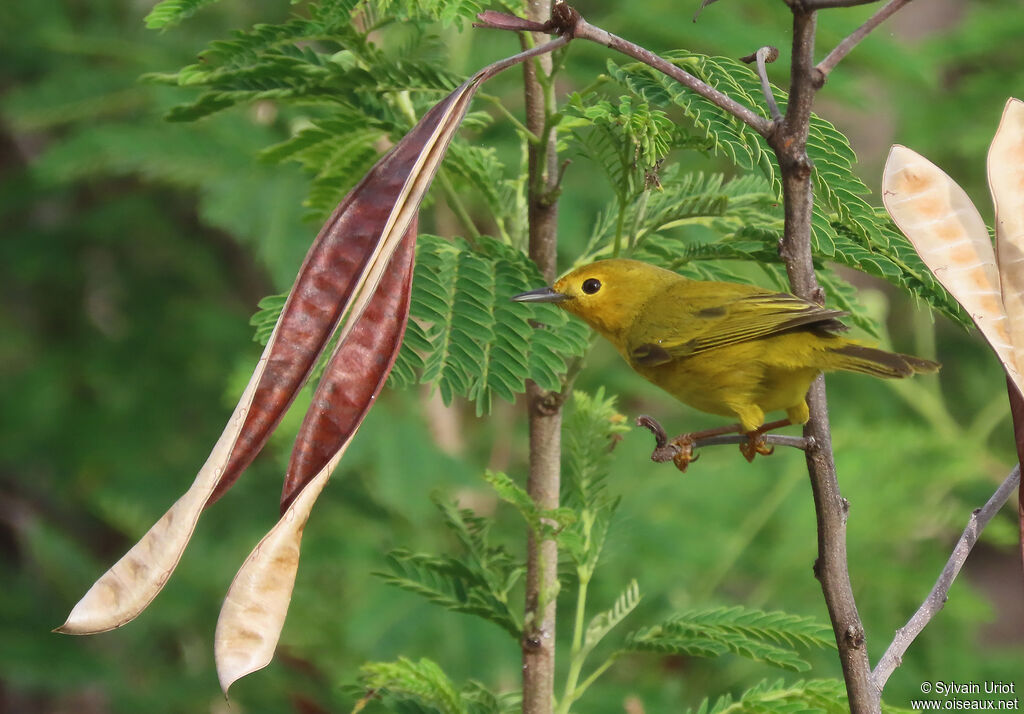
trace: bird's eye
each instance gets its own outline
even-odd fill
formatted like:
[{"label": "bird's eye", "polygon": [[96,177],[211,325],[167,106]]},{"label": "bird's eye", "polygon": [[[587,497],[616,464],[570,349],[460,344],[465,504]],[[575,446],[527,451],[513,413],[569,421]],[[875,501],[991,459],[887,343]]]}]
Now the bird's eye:
[{"label": "bird's eye", "polygon": [[597,279],[593,278],[589,278],[582,283],[582,289],[585,294],[593,294],[599,291],[601,287],[601,282]]}]

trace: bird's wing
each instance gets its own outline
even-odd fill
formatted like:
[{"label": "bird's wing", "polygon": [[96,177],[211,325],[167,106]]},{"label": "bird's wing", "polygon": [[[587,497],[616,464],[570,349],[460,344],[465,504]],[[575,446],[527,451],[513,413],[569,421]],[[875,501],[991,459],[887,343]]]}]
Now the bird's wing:
[{"label": "bird's wing", "polygon": [[848,329],[837,319],[848,313],[829,309],[786,293],[773,293],[754,288],[733,291],[724,295],[716,288],[716,298],[687,299],[687,294],[667,294],[664,299],[653,302],[645,310],[643,326],[630,340],[629,349],[631,357],[640,364],[655,365],[728,345],[758,339],[801,328],[817,328],[828,333]]}]

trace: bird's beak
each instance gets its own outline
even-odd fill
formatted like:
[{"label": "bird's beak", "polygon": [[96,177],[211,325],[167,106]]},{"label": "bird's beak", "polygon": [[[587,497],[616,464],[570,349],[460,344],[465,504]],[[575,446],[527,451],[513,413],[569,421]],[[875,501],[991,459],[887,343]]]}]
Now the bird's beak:
[{"label": "bird's beak", "polygon": [[558,303],[569,299],[568,295],[556,291],[550,287],[545,287],[538,289],[529,291],[513,296],[511,300],[519,302],[539,302]]}]

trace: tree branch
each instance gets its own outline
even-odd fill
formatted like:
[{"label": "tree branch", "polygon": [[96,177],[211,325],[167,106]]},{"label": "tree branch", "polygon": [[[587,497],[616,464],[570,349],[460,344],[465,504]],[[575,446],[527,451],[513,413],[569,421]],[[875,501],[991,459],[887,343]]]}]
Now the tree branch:
[{"label": "tree branch", "polygon": [[852,7],[861,5],[872,4],[880,0],[804,0],[802,5],[804,10],[809,12],[827,9]]},{"label": "tree branch", "polygon": [[1020,466],[1018,463],[982,508],[975,510],[930,593],[905,626],[897,630],[895,637],[878,663],[872,674],[872,681],[879,695],[893,672],[902,663],[902,657],[916,637],[944,606],[950,589],[982,531],[993,516],[997,513],[1020,483]]},{"label": "tree branch", "polygon": [[573,33],[575,38],[589,40],[627,55],[665,74],[750,126],[761,135],[767,137],[773,129],[772,122],[723,93],[688,73],[669,61],[644,48],[588,23],[582,17],[577,20]]},{"label": "tree branch", "polygon": [[840,61],[876,27],[893,14],[912,0],[891,0],[881,8],[859,28],[839,43],[817,66],[816,70],[818,75],[815,79],[817,87],[822,86],[830,73]]},{"label": "tree branch", "polygon": [[[479,21],[475,26],[506,30],[530,30],[554,32],[573,38],[585,39],[605,46],[632,57],[672,78],[746,124],[766,138],[773,128],[772,122],[667,60],[646,49],[586,22],[578,12],[564,3],[558,3],[554,8],[558,11],[546,22],[542,23],[534,18],[525,19],[493,11],[487,11],[477,16]],[[535,5],[527,5],[533,12]]]},{"label": "tree branch", "polygon": [[[540,140],[528,144],[528,200],[529,254],[549,283],[556,277],[557,203],[553,198],[559,178],[556,139],[549,117],[554,111],[554,94],[551,80],[552,60],[549,54],[523,64],[527,131]],[[553,537],[544,538],[528,529],[526,595],[522,652],[523,714],[552,714],[554,696],[557,572],[557,544]],[[540,509],[553,510],[559,507],[561,450],[562,394],[545,392],[533,382],[527,382],[527,401],[529,428],[529,471],[527,491]],[[551,0],[527,3],[529,21],[546,21],[551,13]],[[541,35],[534,38],[536,45],[546,38]]]},{"label": "tree branch", "polygon": [[[845,680],[851,712],[856,714],[880,712],[880,698],[870,679],[871,670],[865,643],[865,633],[856,605],[849,576],[846,548],[846,526],[849,504],[841,495],[835,469],[824,380],[820,375],[812,385],[807,395],[810,417],[804,429],[804,437],[814,441],[805,452],[815,507],[818,539],[818,556],[813,570],[820,582],[833,627]],[[823,303],[823,292],[816,281],[810,242],[813,207],[812,166],[806,154],[806,144],[816,84],[813,62],[815,14],[794,8],[793,38],[789,98],[785,117],[776,134],[769,140],[778,158],[782,175],[785,222],[780,250],[794,294],[816,302]]]}]

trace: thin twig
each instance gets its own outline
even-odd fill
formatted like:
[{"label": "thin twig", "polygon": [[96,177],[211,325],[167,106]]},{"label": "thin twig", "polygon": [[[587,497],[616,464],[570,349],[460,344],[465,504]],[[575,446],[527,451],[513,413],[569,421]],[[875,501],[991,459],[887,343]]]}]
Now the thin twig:
[{"label": "thin twig", "polygon": [[[771,84],[767,75],[766,64],[773,62],[780,56],[777,47],[765,46],[758,49],[753,56],[761,83],[761,89],[766,101],[771,119],[777,123],[782,120],[782,116],[771,88]],[[743,61],[749,62],[749,58],[744,56]]]},{"label": "thin twig", "polygon": [[818,74],[816,81],[818,87],[823,85],[829,74],[842,59],[865,37],[881,23],[912,0],[891,0],[881,8],[856,30],[842,41],[817,65],[816,70]]},{"label": "thin twig", "polygon": [[560,2],[554,7],[560,12],[545,24],[531,19],[524,19],[492,11],[487,11],[478,15],[478,22],[474,26],[505,30],[542,29],[546,31],[560,33],[563,37],[584,39],[598,43],[632,57],[667,75],[750,126],[765,137],[772,129],[772,122],[663,58],[644,48],[588,23],[573,9]]},{"label": "thin twig", "polygon": [[477,96],[482,99],[491,103],[503,116],[511,125],[525,137],[528,142],[535,144],[539,143],[540,139],[532,132],[506,107],[504,103],[499,97],[481,92],[478,92]]},{"label": "thin twig", "polygon": [[[807,437],[776,434],[764,434],[761,438],[765,444],[784,446],[805,450],[808,443]],[[702,447],[735,444],[747,444],[750,438],[744,434],[734,434],[732,435],[720,435],[697,440],[694,444],[695,449]]]},{"label": "thin twig", "polygon": [[986,525],[1005,503],[1020,482],[1020,465],[1018,464],[994,493],[983,507],[973,512],[964,531],[954,548],[951,555],[931,591],[920,607],[905,626],[896,631],[896,635],[872,673],[872,681],[880,694],[894,670],[901,664],[903,656],[913,641],[943,607],[947,599],[949,590]]},{"label": "thin twig", "polygon": [[575,38],[589,40],[605,46],[634,58],[674,79],[684,86],[698,94],[751,127],[760,134],[767,137],[772,130],[772,122],[667,60],[644,48],[595,26],[579,18],[573,31]]},{"label": "thin twig", "polygon": [[841,8],[870,4],[880,1],[878,0],[803,0],[803,8],[807,11],[814,11],[826,9]]}]

